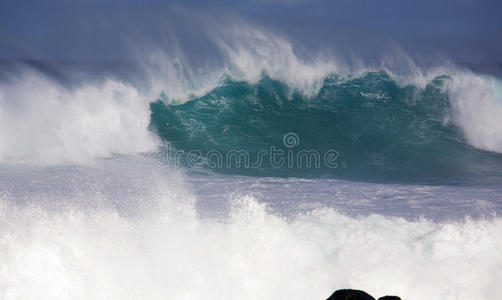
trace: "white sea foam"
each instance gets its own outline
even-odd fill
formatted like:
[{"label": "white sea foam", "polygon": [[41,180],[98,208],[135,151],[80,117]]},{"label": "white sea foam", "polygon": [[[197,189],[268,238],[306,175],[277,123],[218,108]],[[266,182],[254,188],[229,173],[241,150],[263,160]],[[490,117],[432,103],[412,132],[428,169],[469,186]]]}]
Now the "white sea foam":
[{"label": "white sea foam", "polygon": [[462,129],[466,138],[470,144],[479,149],[502,153],[502,80],[489,76],[478,75],[468,72],[455,74],[449,88],[450,101],[452,105],[454,120]]},{"label": "white sea foam", "polygon": [[42,74],[32,70],[25,70],[6,81],[0,83],[0,162],[21,163],[45,165],[47,164],[90,163],[94,157],[108,157],[115,153],[126,154],[155,150],[156,138],[148,130],[150,113],[148,102],[134,87],[115,80],[109,80],[97,85],[83,84],[75,89],[64,87]]},{"label": "white sea foam", "polygon": [[[60,169],[47,172],[35,169],[34,174],[10,169],[9,174],[18,174],[23,183],[28,177],[35,188],[28,194],[30,198],[20,202],[16,197],[16,182],[5,183],[11,190],[3,196],[0,208],[0,299],[293,299],[326,299],[333,290],[341,288],[361,288],[374,295],[396,294],[407,300],[436,299],[497,299],[502,297],[502,236],[500,219],[439,223],[423,219],[414,221],[376,215],[349,217],[328,208],[321,208],[285,219],[269,211],[259,200],[247,195],[222,199],[231,203],[230,212],[215,219],[202,219],[197,216],[194,197],[178,173],[167,170],[157,171],[147,163],[116,162],[112,159],[101,169]],[[64,191],[60,201],[54,202],[54,194],[59,190]],[[38,190],[37,185],[51,188]]]},{"label": "white sea foam", "polygon": [[16,208],[4,203],[1,210],[0,265],[0,293],[2,299],[281,299],[325,299],[334,289],[351,287],[363,289],[375,295],[394,293],[406,299],[497,299],[502,297],[502,290],[499,283],[502,278],[502,245],[501,220],[483,221],[468,221],[464,223],[438,224],[426,220],[414,222],[374,215],[368,217],[350,218],[328,209],[320,209],[288,221],[266,212],[264,206],[252,198],[245,197],[236,200],[229,220],[211,221],[179,217],[179,210],[148,214],[137,217],[125,217],[112,210],[88,211],[71,210],[52,212],[34,207]]}]

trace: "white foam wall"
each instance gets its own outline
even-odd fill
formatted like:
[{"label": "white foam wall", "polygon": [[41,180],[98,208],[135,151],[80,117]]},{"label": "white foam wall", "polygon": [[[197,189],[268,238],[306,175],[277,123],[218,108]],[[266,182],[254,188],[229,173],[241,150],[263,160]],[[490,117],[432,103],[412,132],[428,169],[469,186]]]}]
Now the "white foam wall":
[{"label": "white foam wall", "polygon": [[60,164],[87,164],[97,157],[109,157],[114,154],[128,154],[155,150],[156,138],[148,130],[150,117],[149,100],[143,97],[134,87],[115,80],[108,80],[96,85],[83,84],[76,88],[71,89],[63,86],[41,74],[31,70],[25,71],[0,84],[0,162],[21,163],[41,165]]}]

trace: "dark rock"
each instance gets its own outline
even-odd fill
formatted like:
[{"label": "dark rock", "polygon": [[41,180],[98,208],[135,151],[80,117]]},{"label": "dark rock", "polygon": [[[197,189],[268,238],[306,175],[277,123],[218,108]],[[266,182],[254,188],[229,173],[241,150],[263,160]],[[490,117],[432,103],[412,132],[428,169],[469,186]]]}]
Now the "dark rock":
[{"label": "dark rock", "polygon": [[381,297],[377,300],[401,300],[401,298],[397,296],[384,296],[382,297]]},{"label": "dark rock", "polygon": [[[375,298],[374,298],[365,292],[360,290],[342,289],[344,290],[338,290],[333,293],[327,300],[375,300]],[[393,299],[389,299],[387,300],[391,300]]]}]

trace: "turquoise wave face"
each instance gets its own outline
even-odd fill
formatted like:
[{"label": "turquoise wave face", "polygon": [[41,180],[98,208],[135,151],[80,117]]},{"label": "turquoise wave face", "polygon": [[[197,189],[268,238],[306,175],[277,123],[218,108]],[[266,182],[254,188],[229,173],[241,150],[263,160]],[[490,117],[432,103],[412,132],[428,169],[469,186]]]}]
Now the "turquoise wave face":
[{"label": "turquoise wave face", "polygon": [[466,142],[460,129],[449,121],[452,117],[446,85],[451,78],[447,76],[436,77],[423,88],[412,86],[401,87],[385,72],[373,72],[360,77],[347,80],[334,75],[324,80],[319,92],[312,98],[293,91],[287,86],[266,76],[255,84],[226,79],[217,87],[205,95],[180,105],[167,105],[160,100],[151,104],[152,115],[150,128],[170,144],[163,150],[168,163],[176,162],[186,167],[210,169],[216,172],[256,176],[309,177],[328,177],[355,180],[384,181],[441,184],[494,184],[502,179],[502,155],[475,149]]}]

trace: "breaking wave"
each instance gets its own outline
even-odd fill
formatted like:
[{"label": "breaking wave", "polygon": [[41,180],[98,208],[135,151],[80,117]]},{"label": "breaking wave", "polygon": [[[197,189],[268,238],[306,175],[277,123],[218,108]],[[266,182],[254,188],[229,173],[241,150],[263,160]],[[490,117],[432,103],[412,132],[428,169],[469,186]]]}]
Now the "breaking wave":
[{"label": "breaking wave", "polygon": [[221,80],[216,88],[181,105],[169,104],[161,100],[151,104],[152,115],[151,128],[173,147],[186,153],[197,150],[203,154],[216,150],[238,149],[247,151],[252,159],[257,156],[260,150],[275,146],[283,150],[292,150],[282,142],[286,133],[296,133],[299,144],[294,150],[304,150],[313,149],[322,153],[334,148],[338,154],[337,160],[347,168],[275,168],[266,162],[258,168],[237,168],[233,165],[215,171],[262,176],[323,176],[363,180],[402,180],[428,182],[495,183],[501,179],[502,108],[500,89],[502,85],[498,78],[457,71],[433,76],[423,84],[410,82],[404,84],[386,71],[364,73],[360,75],[344,77],[332,74],[324,79],[315,94],[307,95],[285,83],[265,75],[257,82],[238,81],[227,77]]}]

